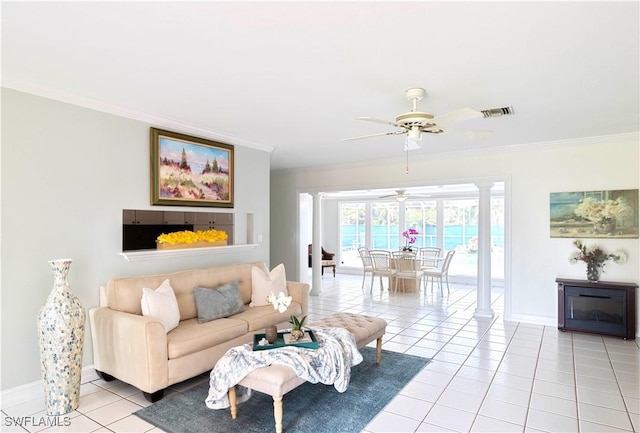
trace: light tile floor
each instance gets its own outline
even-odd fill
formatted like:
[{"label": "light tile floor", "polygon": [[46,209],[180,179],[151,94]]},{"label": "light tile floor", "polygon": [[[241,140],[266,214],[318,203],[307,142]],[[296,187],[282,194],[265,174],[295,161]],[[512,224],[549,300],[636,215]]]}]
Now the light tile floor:
[{"label": "light tile floor", "polygon": [[[640,349],[636,341],[585,334],[560,332],[554,327],[505,322],[502,318],[502,293],[496,290],[492,296],[492,307],[497,314],[493,320],[473,318],[476,292],[473,286],[452,285],[450,294],[442,297],[438,291],[423,293],[398,293],[380,292],[377,280],[371,295],[367,285],[363,295],[360,276],[338,274],[335,279],[329,275],[324,275],[322,295],[310,297],[310,321],[343,311],[383,317],[388,323],[383,347],[387,350],[434,358],[366,427],[364,432],[623,432],[640,432]],[[2,431],[13,432],[35,431],[106,432],[161,432],[131,413],[148,404],[137,389],[118,381],[108,382],[96,380],[82,385],[80,407],[66,418],[59,417],[60,426],[32,425],[52,420],[44,414],[44,400],[36,400],[14,407],[2,408]],[[205,375],[171,387],[167,394],[180,392],[208,379]],[[31,425],[16,426],[16,421],[30,419]]]}]

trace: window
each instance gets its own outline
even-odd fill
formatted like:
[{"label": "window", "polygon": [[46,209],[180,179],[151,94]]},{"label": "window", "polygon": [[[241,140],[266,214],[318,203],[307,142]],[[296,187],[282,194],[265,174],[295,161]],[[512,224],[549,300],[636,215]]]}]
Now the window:
[{"label": "window", "polygon": [[407,201],[405,207],[405,226],[408,228],[413,227],[419,231],[416,242],[413,246],[420,247],[438,246],[437,233],[437,203],[434,199],[429,201]]},{"label": "window", "polygon": [[495,197],[491,199],[491,268],[492,278],[504,279],[504,247],[505,243],[504,224],[504,197]]},{"label": "window", "polygon": [[397,250],[399,247],[399,224],[398,220],[399,208],[398,202],[374,202],[371,206],[372,238],[371,249],[378,249]]},{"label": "window", "polygon": [[457,199],[455,200],[443,200],[443,224],[444,242],[443,251],[455,250],[456,252],[450,265],[449,271],[451,275],[456,275],[473,276],[477,274],[478,222],[478,199]]}]

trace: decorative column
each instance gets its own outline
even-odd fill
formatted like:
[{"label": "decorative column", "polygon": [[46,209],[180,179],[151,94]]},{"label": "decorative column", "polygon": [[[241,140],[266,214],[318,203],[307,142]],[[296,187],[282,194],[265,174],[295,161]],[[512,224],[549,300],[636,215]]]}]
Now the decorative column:
[{"label": "decorative column", "polygon": [[321,197],[319,193],[312,193],[313,202],[312,225],[312,287],[310,293],[313,296],[319,296],[322,291],[321,266],[322,262],[321,243],[321,228],[322,224],[321,217]]},{"label": "decorative column", "polygon": [[490,214],[491,204],[490,192],[493,182],[481,182],[476,184],[479,190],[478,242],[477,287],[477,306],[474,313],[474,317],[493,318],[495,314],[491,308],[491,218]]}]

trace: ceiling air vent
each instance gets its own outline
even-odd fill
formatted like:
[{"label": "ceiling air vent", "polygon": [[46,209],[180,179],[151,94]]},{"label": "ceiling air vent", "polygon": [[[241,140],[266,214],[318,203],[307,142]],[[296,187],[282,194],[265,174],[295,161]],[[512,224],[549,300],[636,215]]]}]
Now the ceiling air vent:
[{"label": "ceiling air vent", "polygon": [[512,106],[508,106],[510,107],[495,108],[486,110],[482,110],[482,112],[484,116],[484,118],[497,117],[514,114],[514,111]]}]

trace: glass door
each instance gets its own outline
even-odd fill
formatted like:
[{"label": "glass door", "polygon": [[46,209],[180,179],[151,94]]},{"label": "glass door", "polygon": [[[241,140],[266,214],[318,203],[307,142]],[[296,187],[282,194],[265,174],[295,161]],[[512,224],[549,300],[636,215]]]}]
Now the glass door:
[{"label": "glass door", "polygon": [[363,202],[346,202],[340,204],[340,224],[341,254],[340,258],[343,265],[356,267],[361,266],[361,260],[358,253],[358,248],[366,246],[366,242],[368,234],[366,228],[366,204]]}]

